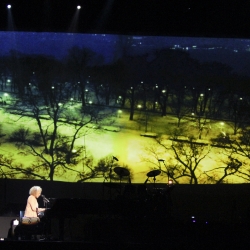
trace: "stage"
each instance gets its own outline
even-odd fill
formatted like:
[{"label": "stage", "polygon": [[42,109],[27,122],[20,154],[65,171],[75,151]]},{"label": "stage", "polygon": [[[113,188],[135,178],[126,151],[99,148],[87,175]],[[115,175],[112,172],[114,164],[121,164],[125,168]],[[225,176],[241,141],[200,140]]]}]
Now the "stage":
[{"label": "stage", "polygon": [[0,249],[34,249],[38,250],[43,249],[51,249],[55,250],[68,249],[72,250],[79,249],[147,249],[220,249],[248,249],[250,245],[249,242],[249,228],[245,225],[233,225],[219,224],[213,225],[193,223],[183,224],[172,224],[173,222],[168,224],[164,221],[158,222],[153,224],[149,221],[144,223],[133,228],[129,228],[128,225],[118,225],[114,222],[105,224],[100,221],[99,230],[92,238],[72,241],[45,240],[39,241],[27,241],[23,240],[19,241],[2,240],[0,243]]},{"label": "stage", "polygon": [[[120,185],[103,189],[103,184],[97,183],[87,183],[81,184],[75,183],[47,182],[15,180],[7,180],[6,185],[6,193],[2,193],[4,207],[0,219],[0,249],[7,249],[19,248],[26,249],[44,249],[48,247],[54,250],[59,249],[132,249],[154,249],[158,248],[173,249],[246,249],[249,245],[250,226],[249,199],[250,185],[175,185],[169,194],[167,193],[168,187],[160,185],[146,185],[146,190],[144,185],[140,184],[129,186],[129,190],[123,188],[120,194]],[[35,184],[39,184],[44,188],[46,197],[51,197],[52,192],[57,198],[49,198],[53,204],[50,216],[51,220],[51,230],[49,236],[44,240],[13,240],[7,239],[7,233],[12,219],[19,219],[19,210],[24,208],[28,188]]]}]

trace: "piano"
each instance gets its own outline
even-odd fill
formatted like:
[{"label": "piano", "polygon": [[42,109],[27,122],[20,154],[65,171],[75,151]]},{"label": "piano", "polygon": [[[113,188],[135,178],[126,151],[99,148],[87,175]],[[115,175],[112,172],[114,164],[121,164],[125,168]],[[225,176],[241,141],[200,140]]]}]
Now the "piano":
[{"label": "piano", "polygon": [[128,223],[135,224],[144,220],[147,221],[155,221],[170,216],[171,204],[171,199],[170,194],[172,190],[172,187],[168,189],[154,189],[152,193],[144,193],[134,196],[129,195],[127,198],[125,195],[119,196],[113,200],[80,199],[78,198],[63,198],[61,199],[49,198],[48,209],[45,211],[43,220],[47,226],[47,234],[51,233],[51,225],[52,221],[56,221],[58,226],[58,236],[59,240],[64,240],[65,228],[65,223],[66,219],[71,219],[78,218],[79,215],[94,215],[94,218],[98,218],[100,223],[104,222],[108,224],[106,218],[111,218],[119,223]]},{"label": "piano", "polygon": [[[58,238],[63,241],[65,232],[65,220],[70,219],[77,218],[78,215],[96,215],[100,217],[104,217],[124,214],[125,211],[129,211],[128,206],[128,202],[113,200],[105,200],[83,199],[73,198],[55,199],[51,198],[48,207],[43,216],[42,220],[46,225],[46,230],[45,234],[50,236],[51,230],[51,225],[52,221],[58,225],[57,231],[59,232]],[[131,203],[130,201],[130,205],[133,206]]]}]

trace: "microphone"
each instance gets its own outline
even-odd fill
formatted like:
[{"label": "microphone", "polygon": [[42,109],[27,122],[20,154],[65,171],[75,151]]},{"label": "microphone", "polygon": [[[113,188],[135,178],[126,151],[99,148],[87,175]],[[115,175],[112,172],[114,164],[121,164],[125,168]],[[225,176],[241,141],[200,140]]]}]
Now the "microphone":
[{"label": "microphone", "polygon": [[162,159],[158,159],[159,162],[164,162],[166,160]]},{"label": "microphone", "polygon": [[50,202],[44,195],[41,195],[41,196],[45,202],[48,202],[46,203]]},{"label": "microphone", "polygon": [[119,161],[114,155],[113,158],[114,159],[117,161]]}]

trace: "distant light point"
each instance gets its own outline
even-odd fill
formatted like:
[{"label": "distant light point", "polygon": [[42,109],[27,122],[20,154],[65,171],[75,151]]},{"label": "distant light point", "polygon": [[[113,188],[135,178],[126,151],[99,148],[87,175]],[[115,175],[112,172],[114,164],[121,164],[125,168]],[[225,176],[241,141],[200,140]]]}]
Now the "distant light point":
[{"label": "distant light point", "polygon": [[77,9],[80,10],[81,8],[80,4],[79,6],[78,4]]},{"label": "distant light point", "polygon": [[7,5],[7,8],[10,9],[11,9],[11,5]]}]

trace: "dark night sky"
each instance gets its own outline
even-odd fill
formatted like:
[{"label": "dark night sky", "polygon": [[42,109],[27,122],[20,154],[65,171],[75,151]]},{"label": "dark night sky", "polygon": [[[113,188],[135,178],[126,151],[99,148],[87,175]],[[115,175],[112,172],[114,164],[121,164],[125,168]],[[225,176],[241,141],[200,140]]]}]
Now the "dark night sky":
[{"label": "dark night sky", "polygon": [[[76,7],[79,3],[82,7],[77,22],[77,31],[81,33],[107,33],[156,35],[179,36],[218,37],[250,38],[250,32],[249,27],[250,21],[249,17],[250,5],[250,1],[228,0],[212,0],[208,1],[194,0],[110,0],[96,0],[92,1],[86,0],[24,0],[0,0],[0,30],[8,30],[9,16],[10,12],[15,25],[15,30],[19,31],[58,32],[67,32],[76,11]],[[8,12],[6,5],[12,3],[12,9]]]},{"label": "dark night sky", "polygon": [[[157,39],[147,39],[151,43],[155,43],[159,36],[164,37],[164,43],[168,46],[175,44],[181,44],[182,47],[194,45],[201,46],[223,46],[232,49],[245,49],[249,43],[250,35],[250,21],[249,17],[250,5],[250,1],[226,0],[212,0],[208,1],[192,0],[182,1],[184,0],[135,0],[97,0],[93,1],[79,0],[67,0],[63,1],[59,0],[4,0],[0,2],[0,31],[18,31],[15,35],[10,36],[0,32],[0,53],[4,53],[10,49],[17,49],[26,53],[51,53],[57,57],[63,56],[66,50],[73,45],[83,45],[92,48],[96,51],[105,53],[105,58],[114,48],[103,39],[101,43],[96,41],[100,37],[91,37],[85,34],[116,34],[140,36],[155,36]],[[72,27],[73,32],[78,32],[71,36],[66,33],[71,32],[70,27]],[[83,6],[79,12],[76,8],[77,4]],[[11,10],[6,8],[7,4],[12,4]],[[195,40],[188,38],[195,37]],[[31,33],[22,33],[23,31]]]},{"label": "dark night sky", "polygon": [[[202,61],[209,61],[213,60],[228,64],[238,72],[242,74],[250,74],[250,28],[250,21],[249,17],[250,1],[222,0],[211,1],[189,0],[185,1],[181,0],[168,1],[164,0],[97,0],[93,1],[79,0],[35,0],[22,0],[3,0],[0,4],[0,55],[5,55],[12,49],[29,54],[46,54],[61,58],[66,55],[68,49],[75,45],[81,47],[87,47],[104,56],[107,62],[112,61],[114,53],[120,48],[115,44],[119,35],[143,37],[142,44],[135,43],[131,44],[134,53],[141,53],[152,49],[179,45],[183,48],[187,48],[191,56]],[[7,4],[13,5],[10,10],[6,9]],[[79,12],[76,8],[79,3],[82,7]],[[191,49],[195,45],[199,49]],[[99,34],[95,36],[90,34]]]},{"label": "dark night sky", "polygon": [[89,48],[93,50],[98,53],[102,54],[108,58],[110,54],[112,54],[115,37],[109,34],[106,38],[107,42],[103,40],[103,36],[99,35],[97,36],[89,34],[58,33],[48,32],[44,33],[32,32],[0,32],[0,36],[1,44],[0,53],[3,55],[7,55],[10,50],[14,49],[26,54],[38,54],[51,55],[59,59],[63,58],[67,53],[68,49],[74,46],[85,47]]},{"label": "dark night sky", "polygon": [[[1,47],[0,48],[0,55],[7,55],[10,50],[14,49],[26,54],[40,54],[51,55],[59,59],[63,58],[67,53],[68,49],[73,46],[86,47],[105,57],[106,62],[110,62],[114,57],[115,50],[119,49],[118,43],[119,35],[101,34],[60,33],[58,32],[8,32],[2,31],[0,34]],[[217,61],[228,64],[238,72],[248,75],[250,62],[250,39],[223,38],[191,37],[152,36],[130,36],[134,39],[130,46],[133,53],[142,53],[159,48],[179,46],[186,51],[190,53],[191,56],[202,61]]]}]

